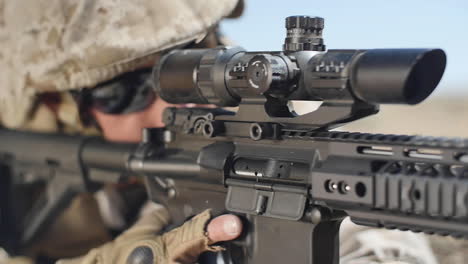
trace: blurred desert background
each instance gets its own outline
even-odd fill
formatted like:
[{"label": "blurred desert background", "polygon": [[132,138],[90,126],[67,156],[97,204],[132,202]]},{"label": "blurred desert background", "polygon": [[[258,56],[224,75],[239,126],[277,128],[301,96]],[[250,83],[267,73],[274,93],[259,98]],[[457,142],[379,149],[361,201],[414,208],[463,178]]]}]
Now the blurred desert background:
[{"label": "blurred desert background", "polygon": [[374,115],[354,122],[340,128],[343,131],[394,134],[412,134],[432,136],[459,137],[464,137],[468,138],[468,94],[461,95],[443,94],[430,97],[421,103],[415,106],[399,105],[381,105],[379,114]]}]

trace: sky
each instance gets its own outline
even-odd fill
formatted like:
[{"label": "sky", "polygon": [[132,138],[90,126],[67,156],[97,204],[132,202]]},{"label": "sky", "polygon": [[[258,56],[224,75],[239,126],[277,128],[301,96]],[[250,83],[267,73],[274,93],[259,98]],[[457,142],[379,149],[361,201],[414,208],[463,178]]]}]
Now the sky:
[{"label": "sky", "polygon": [[328,49],[360,49],[383,48],[442,48],[447,54],[447,66],[444,76],[435,93],[439,95],[453,95],[462,94],[468,97],[468,0],[324,0],[320,1],[308,0],[246,0],[246,8],[244,14],[240,19],[228,20],[221,25],[223,32],[238,44],[250,51],[281,50],[285,35],[284,20],[286,16],[297,15],[320,16],[325,18],[324,39]]}]

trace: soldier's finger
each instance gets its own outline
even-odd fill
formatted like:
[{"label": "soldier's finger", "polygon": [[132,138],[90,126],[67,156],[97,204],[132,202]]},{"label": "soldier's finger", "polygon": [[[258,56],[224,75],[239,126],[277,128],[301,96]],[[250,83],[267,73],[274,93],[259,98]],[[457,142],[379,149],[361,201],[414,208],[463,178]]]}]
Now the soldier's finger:
[{"label": "soldier's finger", "polygon": [[223,215],[217,217],[210,221],[207,227],[207,231],[209,239],[214,243],[219,242],[232,240],[236,238],[241,234],[242,230],[242,223],[239,217],[232,215]]}]

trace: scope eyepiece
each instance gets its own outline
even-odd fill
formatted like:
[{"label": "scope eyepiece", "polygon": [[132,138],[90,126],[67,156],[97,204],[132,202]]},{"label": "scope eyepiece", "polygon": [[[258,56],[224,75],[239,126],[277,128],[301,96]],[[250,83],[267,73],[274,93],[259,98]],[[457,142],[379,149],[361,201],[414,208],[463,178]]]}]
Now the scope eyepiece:
[{"label": "scope eyepiece", "polygon": [[159,96],[168,102],[178,104],[188,103],[203,104],[214,104],[220,106],[234,106],[238,105],[240,98],[225,88],[225,70],[232,57],[244,49],[238,48],[233,48],[221,47],[223,48],[207,49],[175,50],[163,56],[153,69],[153,75],[154,89]]}]

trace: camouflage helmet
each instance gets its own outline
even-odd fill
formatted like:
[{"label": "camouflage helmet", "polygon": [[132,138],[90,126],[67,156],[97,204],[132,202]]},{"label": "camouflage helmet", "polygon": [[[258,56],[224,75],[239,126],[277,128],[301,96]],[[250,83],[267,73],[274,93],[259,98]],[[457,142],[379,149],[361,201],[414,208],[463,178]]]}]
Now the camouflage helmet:
[{"label": "camouflage helmet", "polygon": [[120,74],[137,69],[154,61],[160,51],[182,44],[203,39],[209,30],[223,18],[231,14],[239,5],[239,0],[105,0],[98,1],[89,0],[0,0],[0,41],[2,48],[0,52],[0,115],[0,124],[12,128],[24,128],[26,123],[34,119],[33,112],[46,111],[35,103],[38,94],[54,91],[63,91],[93,87],[100,83],[111,79]]}]

